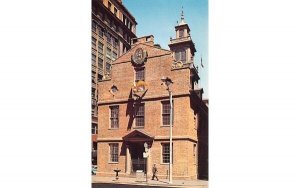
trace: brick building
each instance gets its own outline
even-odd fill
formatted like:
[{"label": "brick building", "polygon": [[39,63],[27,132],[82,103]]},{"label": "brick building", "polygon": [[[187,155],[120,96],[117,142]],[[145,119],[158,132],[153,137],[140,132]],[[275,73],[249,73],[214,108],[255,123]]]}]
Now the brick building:
[{"label": "brick building", "polygon": [[[172,78],[173,84],[169,87],[173,95],[173,179],[194,179],[207,177],[208,157],[208,109],[202,100],[203,89],[198,88],[199,75],[193,61],[196,50],[190,34],[190,29],[182,15],[180,23],[175,27],[176,35],[175,39],[171,39],[169,44],[170,50],[163,49],[154,43],[153,35],[132,39],[131,49],[112,63],[111,75],[101,80],[98,84],[98,90],[102,91],[98,94],[98,123],[99,131],[97,139],[98,153],[98,165],[97,176],[115,176],[114,169],[121,169],[120,176],[131,176],[138,170],[145,170],[150,176],[152,164],[156,163],[159,178],[168,178],[170,155],[170,143],[169,139],[170,129],[170,114],[171,110],[168,91],[161,81],[162,77]],[[143,159],[144,143],[148,144],[149,156],[147,160]]]},{"label": "brick building", "polygon": [[110,76],[111,64],[112,62],[128,50],[131,48],[130,44],[131,38],[135,38],[136,28],[137,24],[134,17],[130,13],[123,4],[121,0],[92,0],[92,41],[91,49],[92,48],[91,54],[92,64],[91,68],[92,84],[91,83],[92,91],[91,110],[92,118],[92,162],[95,166],[97,163],[97,145],[96,141],[98,130],[98,121],[97,98],[98,93],[97,86],[98,81]]}]

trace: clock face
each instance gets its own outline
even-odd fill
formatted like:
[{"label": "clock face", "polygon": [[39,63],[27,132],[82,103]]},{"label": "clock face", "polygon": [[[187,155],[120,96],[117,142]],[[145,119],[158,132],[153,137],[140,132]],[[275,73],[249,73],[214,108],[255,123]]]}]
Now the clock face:
[{"label": "clock face", "polygon": [[135,52],[133,56],[133,59],[134,63],[139,64],[137,65],[143,64],[146,57],[145,58],[145,54],[142,48],[138,48]]}]

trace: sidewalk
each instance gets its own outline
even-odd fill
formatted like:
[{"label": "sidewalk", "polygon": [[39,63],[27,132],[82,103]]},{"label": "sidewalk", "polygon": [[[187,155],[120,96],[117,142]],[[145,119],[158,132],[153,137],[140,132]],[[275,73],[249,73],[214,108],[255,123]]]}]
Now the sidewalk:
[{"label": "sidewalk", "polygon": [[92,183],[113,183],[120,184],[139,185],[157,186],[170,187],[177,187],[188,188],[186,187],[193,188],[208,188],[208,181],[202,180],[173,180],[173,182],[171,186],[166,179],[160,179],[159,181],[151,180],[151,176],[150,179],[148,176],[148,182],[145,181],[141,182],[136,181],[136,178],[122,177],[118,178],[120,179],[116,181],[114,177],[100,177],[92,176]]}]

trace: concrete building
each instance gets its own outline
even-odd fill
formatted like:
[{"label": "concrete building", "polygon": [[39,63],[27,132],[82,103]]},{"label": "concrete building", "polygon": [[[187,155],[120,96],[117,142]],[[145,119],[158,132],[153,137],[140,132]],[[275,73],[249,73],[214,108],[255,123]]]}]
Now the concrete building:
[{"label": "concrete building", "polygon": [[[147,171],[147,175],[151,175],[151,167],[155,162],[158,169],[158,177],[163,179],[169,177],[170,145],[169,137],[170,131],[170,112],[173,112],[173,179],[196,179],[207,175],[208,157],[208,109],[202,100],[203,89],[198,88],[199,75],[194,63],[194,55],[196,50],[190,34],[190,28],[185,22],[182,12],[181,22],[175,27],[176,38],[169,41],[170,50],[164,49],[154,43],[154,35],[146,36],[132,39],[131,49],[113,62],[110,76],[99,81],[98,86],[99,93],[98,98],[98,124],[99,130],[97,139],[98,153],[98,165],[97,176],[115,176],[114,169],[121,169],[120,176],[132,176],[139,170]],[[161,77],[172,78],[173,84],[169,87],[173,94],[173,110],[170,107],[169,95],[165,86],[161,84]],[[148,146],[149,156],[146,160],[143,156],[145,142]]]},{"label": "concrete building", "polygon": [[98,121],[97,98],[99,92],[98,90],[97,83],[104,78],[109,78],[110,76],[111,65],[113,61],[126,52],[131,48],[130,43],[131,39],[136,37],[136,26],[137,24],[134,17],[130,13],[123,4],[121,0],[92,0],[92,38],[91,43],[92,72],[91,70],[92,82],[91,110],[92,118],[92,162],[95,166],[97,163],[97,145],[96,141],[98,130]]}]

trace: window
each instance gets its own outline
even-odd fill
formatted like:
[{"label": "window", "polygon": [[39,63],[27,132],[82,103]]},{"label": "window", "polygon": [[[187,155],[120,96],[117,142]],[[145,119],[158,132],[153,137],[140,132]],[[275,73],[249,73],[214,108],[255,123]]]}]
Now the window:
[{"label": "window", "polygon": [[98,134],[97,125],[98,124],[92,123],[92,134]]},{"label": "window", "polygon": [[113,144],[109,144],[110,150],[110,162],[118,162],[118,156],[119,144],[117,143],[111,143]]},{"label": "window", "polygon": [[92,94],[92,99],[95,99],[95,89],[93,87],[91,92]]},{"label": "window", "polygon": [[[170,125],[170,113],[171,115],[170,106],[170,102],[168,101],[162,101],[162,120],[163,126],[168,125]],[[173,123],[174,121],[174,112],[173,114]]]},{"label": "window", "polygon": [[197,162],[196,159],[197,161],[196,152],[196,144],[193,145],[193,152],[194,160],[195,164]]},{"label": "window", "polygon": [[96,22],[94,21],[92,21],[92,31],[96,32]]},{"label": "window", "polygon": [[103,28],[100,27],[98,30],[99,30],[98,33],[99,36],[103,38]]},{"label": "window", "polygon": [[181,60],[183,63],[186,62],[186,52],[187,51],[183,50],[181,52]]},{"label": "window", "polygon": [[135,81],[140,81],[141,80],[145,81],[145,69],[143,68],[138,69],[134,70],[136,71],[135,74]]},{"label": "window", "polygon": [[108,2],[108,6],[109,10],[111,10],[111,6],[112,6],[111,2]]},{"label": "window", "polygon": [[[170,143],[163,143],[162,146],[162,163],[170,163]],[[172,152],[173,153],[172,160],[174,159],[174,153]]]},{"label": "window", "polygon": [[107,34],[107,41],[110,45],[112,42],[112,36],[109,34]]},{"label": "window", "polygon": [[114,15],[118,16],[117,15],[118,11],[117,8],[114,7]]},{"label": "window", "polygon": [[93,65],[96,61],[96,55],[92,54],[92,63]]},{"label": "window", "polygon": [[93,104],[92,107],[92,115],[95,115],[95,108]]},{"label": "window", "polygon": [[139,104],[136,114],[135,123],[136,127],[144,127],[144,123],[145,109],[145,105],[143,104]]},{"label": "window", "polygon": [[115,47],[116,48],[118,44],[118,39],[114,39],[113,42],[113,47]]},{"label": "window", "polygon": [[93,142],[93,150],[97,150],[97,142]]},{"label": "window", "polygon": [[131,27],[131,22],[128,22],[128,29],[132,28]]},{"label": "window", "polygon": [[[96,83],[95,78],[95,73],[93,73],[92,76],[92,83]],[[95,98],[93,94],[92,95],[92,99],[94,99]]]},{"label": "window", "polygon": [[103,77],[101,74],[98,74],[98,81],[101,81]]},{"label": "window", "polygon": [[127,19],[123,14],[123,22],[126,26],[127,20]]},{"label": "window", "polygon": [[111,68],[111,64],[107,62],[106,65],[106,72],[110,72]]},{"label": "window", "polygon": [[131,39],[129,35],[128,34],[127,41],[129,44],[131,41]]},{"label": "window", "polygon": [[117,53],[115,52],[113,52],[112,57],[113,62],[115,59],[117,59]]},{"label": "window", "polygon": [[184,30],[179,30],[179,38],[180,38],[184,36]]},{"label": "window", "polygon": [[175,57],[176,61],[182,61],[184,64],[186,61],[186,52],[183,48],[183,50],[177,51],[175,53]]},{"label": "window", "polygon": [[99,11],[100,20],[104,20],[104,15],[100,12]]},{"label": "window", "polygon": [[180,59],[180,53],[179,52],[175,52],[175,57],[176,61],[179,61]]},{"label": "window", "polygon": [[117,29],[117,27],[113,22],[112,20],[110,27],[111,25],[111,27],[115,32]]},{"label": "window", "polygon": [[92,165],[97,165],[97,142],[93,142],[92,155]]},{"label": "window", "polygon": [[199,118],[197,113],[195,111],[194,113],[194,128],[197,129],[198,127],[198,120]]},{"label": "window", "polygon": [[110,109],[111,113],[109,114],[111,115],[110,120],[110,127],[113,128],[119,128],[119,106],[111,106]]},{"label": "window", "polygon": [[99,55],[103,55],[103,44],[100,42],[98,42],[98,53]]},{"label": "window", "polygon": [[96,40],[93,36],[92,38],[92,48],[95,48],[96,50]]},{"label": "window", "polygon": [[112,50],[109,48],[107,48],[106,55],[106,57],[111,58],[111,56]]},{"label": "window", "polygon": [[99,70],[103,70],[103,60],[100,58],[98,58],[98,68]]}]

